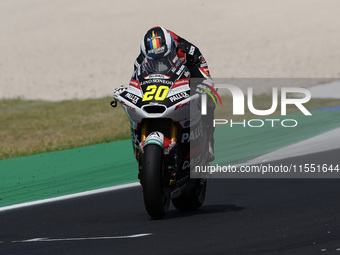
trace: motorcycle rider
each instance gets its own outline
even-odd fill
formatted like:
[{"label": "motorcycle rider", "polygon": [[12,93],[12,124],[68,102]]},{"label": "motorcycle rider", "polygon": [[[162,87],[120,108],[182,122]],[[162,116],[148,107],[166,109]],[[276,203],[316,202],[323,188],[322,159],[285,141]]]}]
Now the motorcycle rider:
[{"label": "motorcycle rider", "polygon": [[[189,69],[191,78],[195,78],[196,84],[190,84],[191,87],[195,86],[202,81],[210,81],[210,85],[213,85],[208,66],[205,59],[198,48],[194,45],[176,34],[175,33],[160,26],[156,26],[148,30],[145,34],[140,45],[140,49],[141,51],[134,64],[134,69],[138,68],[143,62],[147,58],[159,57],[162,53],[164,57],[169,52],[175,48],[179,60]],[[206,130],[211,130],[211,134],[209,134],[209,156],[208,161],[210,162],[214,160],[214,139],[213,134],[214,128],[212,124],[213,122],[215,105],[213,101],[208,97],[207,114],[202,116],[203,123],[208,129]],[[197,92],[201,92],[201,90],[197,90]]]}]

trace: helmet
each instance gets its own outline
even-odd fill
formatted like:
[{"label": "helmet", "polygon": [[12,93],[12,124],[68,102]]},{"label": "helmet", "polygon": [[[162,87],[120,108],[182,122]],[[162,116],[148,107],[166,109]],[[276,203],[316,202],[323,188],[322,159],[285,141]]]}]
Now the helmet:
[{"label": "helmet", "polygon": [[174,40],[170,33],[164,28],[160,26],[158,26],[150,29],[146,32],[141,43],[141,51],[148,59],[161,58],[165,57],[173,51],[175,47]]}]

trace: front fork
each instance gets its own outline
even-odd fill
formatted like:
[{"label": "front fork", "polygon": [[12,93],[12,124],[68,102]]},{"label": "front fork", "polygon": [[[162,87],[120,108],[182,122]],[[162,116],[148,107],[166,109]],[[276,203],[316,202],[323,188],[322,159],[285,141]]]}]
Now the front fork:
[{"label": "front fork", "polygon": [[[149,134],[148,129],[149,124],[149,120],[145,119],[141,128],[141,142],[144,142]],[[170,140],[176,142],[177,144],[177,139],[176,134],[177,128],[174,122],[172,121],[171,120],[170,127]]]}]

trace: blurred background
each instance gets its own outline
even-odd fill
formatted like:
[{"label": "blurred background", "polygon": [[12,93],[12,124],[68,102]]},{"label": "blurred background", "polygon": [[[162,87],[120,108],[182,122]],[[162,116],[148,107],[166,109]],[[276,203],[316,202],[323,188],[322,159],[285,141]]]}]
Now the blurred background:
[{"label": "blurred background", "polygon": [[204,55],[209,65],[212,77],[220,78],[340,78],[340,17],[339,13],[340,1],[335,0],[175,0],[166,2],[130,0],[121,1],[103,0],[1,0],[0,5],[0,98],[13,98],[57,100],[72,99],[95,98],[112,95],[115,87],[122,85],[127,85],[133,71],[133,64],[139,52],[139,45],[144,34],[151,27],[160,25],[171,30],[196,45]]}]

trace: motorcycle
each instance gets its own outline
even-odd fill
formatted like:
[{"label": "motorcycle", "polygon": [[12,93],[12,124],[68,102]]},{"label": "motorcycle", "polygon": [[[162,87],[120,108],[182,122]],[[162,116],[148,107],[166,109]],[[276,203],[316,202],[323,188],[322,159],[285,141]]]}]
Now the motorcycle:
[{"label": "motorcycle", "polygon": [[142,186],[145,208],[149,215],[154,219],[162,219],[167,212],[171,201],[174,207],[181,211],[188,211],[197,210],[204,203],[207,182],[205,178],[195,179],[190,179],[190,169],[195,165],[206,165],[208,156],[208,134],[202,122],[200,107],[200,95],[190,85],[190,73],[186,66],[182,64],[175,53],[161,59],[151,60],[146,58],[142,65],[137,68],[134,73],[128,87],[122,86],[115,90],[111,106],[116,107],[118,101],[125,111],[130,121],[133,146],[135,157],[138,162],[138,178]]}]

